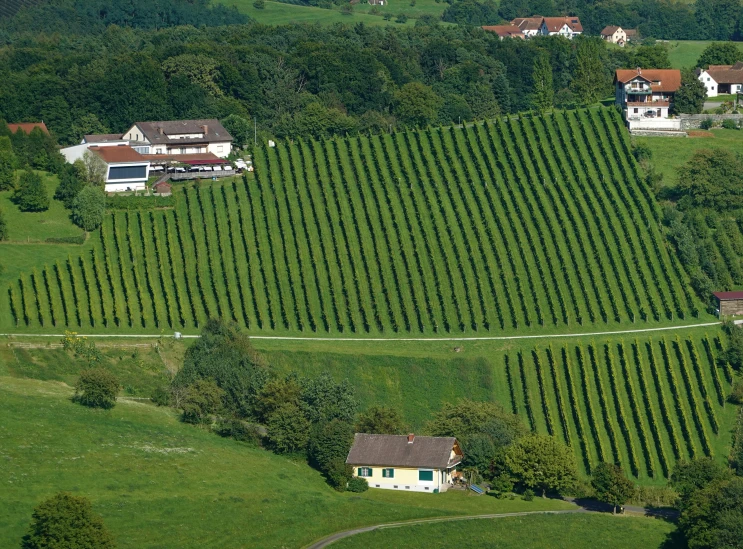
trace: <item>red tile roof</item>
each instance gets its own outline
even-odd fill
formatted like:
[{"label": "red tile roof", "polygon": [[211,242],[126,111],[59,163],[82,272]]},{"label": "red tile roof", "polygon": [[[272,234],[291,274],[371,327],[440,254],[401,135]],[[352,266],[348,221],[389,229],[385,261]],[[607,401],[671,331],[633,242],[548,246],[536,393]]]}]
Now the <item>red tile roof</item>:
[{"label": "red tile roof", "polygon": [[[615,81],[626,83],[638,77],[651,82],[651,91],[664,92],[673,92],[677,91],[681,83],[681,75],[680,70],[676,69],[616,69]],[[660,82],[656,85],[654,82]]]},{"label": "red tile roof", "polygon": [[719,301],[736,300],[743,299],[743,291],[727,291],[723,292],[713,292],[713,295],[718,298]]},{"label": "red tile roof", "polygon": [[548,32],[559,32],[565,24],[574,32],[582,32],[583,29],[579,18],[574,16],[568,16],[566,17],[545,17],[544,22],[547,28]]},{"label": "red tile roof", "polygon": [[731,65],[724,66],[720,65],[710,65],[709,69],[706,71],[715,82],[719,84],[743,84],[743,69],[736,69]]},{"label": "red tile roof", "polygon": [[544,18],[540,16],[533,16],[535,17],[521,18],[517,18],[511,21],[511,23],[519,28],[522,32],[528,30],[537,31],[541,26],[542,22]]},{"label": "red tile roof", "polygon": [[621,29],[621,27],[617,26],[606,26],[601,32],[601,36],[612,36],[616,31]]},{"label": "red tile roof", "polygon": [[92,146],[87,149],[97,154],[107,163],[123,163],[146,162],[147,158],[128,146],[114,146],[100,147]]},{"label": "red tile roof", "polygon": [[49,132],[44,122],[21,123],[6,124],[12,133],[16,133],[19,128],[26,134],[30,134],[33,129],[39,127],[44,133],[49,134]]},{"label": "red tile roof", "polygon": [[496,33],[502,38],[511,37],[524,39],[524,35],[518,27],[514,25],[494,25],[492,26],[482,26],[482,29],[487,31]]}]

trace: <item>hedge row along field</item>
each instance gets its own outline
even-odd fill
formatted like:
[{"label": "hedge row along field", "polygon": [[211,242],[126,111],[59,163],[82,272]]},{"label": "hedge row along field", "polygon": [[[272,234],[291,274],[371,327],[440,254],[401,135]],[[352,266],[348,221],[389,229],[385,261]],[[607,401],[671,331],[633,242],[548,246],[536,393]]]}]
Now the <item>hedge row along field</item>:
[{"label": "hedge row along field", "polygon": [[[498,333],[551,328],[567,330],[590,326],[637,326],[692,317],[699,313],[675,258],[669,254],[658,228],[658,209],[639,177],[619,115],[612,108],[501,120],[463,129],[445,128],[372,137],[291,143],[255,151],[256,178],[191,187],[176,193],[173,210],[112,212],[106,219],[99,236],[82,255],[23,274],[7,291],[16,325],[34,327],[162,329],[195,329],[210,316],[229,318],[253,330],[315,333]],[[544,378],[548,380],[550,363],[543,363]],[[624,428],[618,426],[615,439],[623,438]],[[603,390],[609,392],[615,383],[608,380]],[[611,361],[619,369],[619,356]]]},{"label": "hedge row along field", "polygon": [[603,342],[589,341],[579,344],[556,343],[527,352],[521,351],[504,356],[504,383],[508,384],[509,405],[533,430],[557,436],[573,448],[587,474],[600,460],[621,464],[628,473],[639,479],[662,479],[668,477],[676,461],[715,455],[717,435],[728,436],[722,420],[726,396],[730,388],[729,372],[715,363],[722,346],[718,336],[702,334],[685,337],[659,337]]}]

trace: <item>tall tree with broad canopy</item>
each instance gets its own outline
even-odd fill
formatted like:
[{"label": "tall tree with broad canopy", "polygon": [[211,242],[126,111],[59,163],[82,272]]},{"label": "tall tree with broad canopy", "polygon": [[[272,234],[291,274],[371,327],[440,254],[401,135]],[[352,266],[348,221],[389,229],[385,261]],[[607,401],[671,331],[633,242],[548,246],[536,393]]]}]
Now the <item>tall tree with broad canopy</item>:
[{"label": "tall tree with broad canopy", "polygon": [[100,187],[87,186],[80,191],[73,200],[72,207],[72,216],[73,222],[84,230],[89,232],[95,230],[102,224],[105,212],[105,194]]},{"label": "tall tree with broad canopy", "polygon": [[681,77],[681,85],[674,95],[672,107],[674,113],[693,114],[698,114],[702,112],[706,95],[706,86],[697,77],[693,70],[683,70]]},{"label": "tall tree with broad canopy", "polygon": [[419,82],[411,82],[402,86],[394,95],[395,102],[394,113],[405,123],[419,127],[424,127],[432,122],[435,118],[441,106],[442,102],[441,98],[428,86]]},{"label": "tall tree with broad canopy", "polygon": [[374,406],[360,414],[355,425],[355,431],[359,433],[374,434],[383,434],[400,435],[405,433],[406,429],[403,421],[397,409],[389,407],[379,406]]},{"label": "tall tree with broad canopy", "polygon": [[548,54],[544,53],[536,57],[532,74],[533,88],[531,99],[532,107],[537,111],[542,112],[552,108],[554,100],[553,76]]},{"label": "tall tree with broad canopy", "polygon": [[54,549],[58,548],[103,549],[114,549],[116,545],[112,536],[106,528],[101,517],[93,511],[91,502],[86,497],[76,496],[65,492],[61,492],[41,503],[33,510],[32,521],[27,534],[22,538],[21,549]]},{"label": "tall tree with broad canopy", "polygon": [[706,207],[721,211],[743,207],[743,157],[727,149],[698,149],[690,160],[679,169],[678,191],[681,196],[678,208],[685,209],[692,207]]},{"label": "tall tree with broad canopy", "polygon": [[30,169],[25,171],[20,175],[18,185],[13,195],[13,200],[18,206],[21,211],[28,212],[38,212],[48,210],[50,203],[50,198],[45,185],[40,175]]},{"label": "tall tree with broad canopy", "polygon": [[711,65],[732,65],[739,61],[743,61],[743,50],[736,42],[715,42],[706,47],[697,61],[696,67],[707,68]]},{"label": "tall tree with broad canopy", "polygon": [[595,491],[597,500],[613,505],[613,514],[616,514],[618,506],[624,505],[628,500],[632,498],[636,491],[636,487],[626,476],[621,468],[615,464],[603,463],[598,464],[592,473],[591,483]]},{"label": "tall tree with broad canopy", "polygon": [[578,477],[578,472],[575,457],[572,450],[555,437],[536,434],[530,434],[519,439],[505,451],[503,463],[507,472],[525,487],[541,491],[543,498],[548,490],[560,492],[573,486]]},{"label": "tall tree with broad canopy", "polygon": [[732,477],[726,480],[720,480],[714,481],[702,488],[691,493],[685,501],[679,521],[679,530],[685,537],[688,549],[743,549],[743,477]]}]

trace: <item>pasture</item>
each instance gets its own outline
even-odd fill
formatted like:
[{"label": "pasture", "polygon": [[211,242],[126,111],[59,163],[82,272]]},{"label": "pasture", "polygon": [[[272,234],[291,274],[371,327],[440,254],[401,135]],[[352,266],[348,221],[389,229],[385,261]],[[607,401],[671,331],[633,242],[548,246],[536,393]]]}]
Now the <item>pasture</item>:
[{"label": "pasture", "polygon": [[612,109],[592,109],[539,117],[506,118],[460,129],[449,127],[371,137],[297,142],[255,151],[256,178],[189,186],[176,193],[174,209],[112,212],[82,252],[39,264],[15,277],[0,297],[4,302],[3,328],[28,332],[65,328],[80,331],[146,333],[175,330],[195,333],[207,318],[217,316],[238,322],[252,333],[359,335],[562,333],[696,321],[706,315],[691,292],[676,257],[670,254],[658,227],[660,213],[635,163],[618,113]]},{"label": "pasture", "polygon": [[254,546],[267,548],[300,547],[335,531],[382,522],[440,516],[572,508],[568,503],[538,498],[531,502],[471,496],[459,491],[438,495],[375,491],[358,494],[339,494],[329,487],[318,472],[308,467],[303,460],[294,461],[179,422],[172,410],[121,400],[112,411],[89,410],[71,402],[72,389],[64,383],[0,377],[0,399],[4,421],[0,426],[0,484],[0,547],[17,547],[30,520],[33,507],[43,499],[61,490],[88,497],[115,537],[119,548],[150,547],[185,548]]}]

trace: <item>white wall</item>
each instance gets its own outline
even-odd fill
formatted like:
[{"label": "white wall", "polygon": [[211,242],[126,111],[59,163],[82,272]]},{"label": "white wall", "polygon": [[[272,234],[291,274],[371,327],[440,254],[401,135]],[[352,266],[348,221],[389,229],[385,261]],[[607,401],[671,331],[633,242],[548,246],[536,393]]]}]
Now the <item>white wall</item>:
[{"label": "white wall", "polygon": [[716,97],[718,94],[717,90],[718,86],[714,79],[713,80],[706,71],[702,71],[699,76],[699,80],[703,82],[707,90],[707,97]]},{"label": "white wall", "polygon": [[72,146],[60,149],[61,154],[65,157],[68,163],[73,163],[77,160],[82,158],[90,146],[101,147],[127,145],[130,143],[126,140],[120,140],[118,141],[110,141],[98,143],[86,143]]},{"label": "white wall", "polygon": [[655,130],[660,131],[662,130],[681,131],[681,119],[649,119],[628,119],[628,125],[630,130]]},{"label": "white wall", "polygon": [[146,182],[141,181],[137,182],[121,183],[122,182],[114,183],[105,183],[105,192],[123,192],[129,190],[145,190],[146,186]]}]

